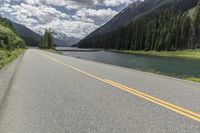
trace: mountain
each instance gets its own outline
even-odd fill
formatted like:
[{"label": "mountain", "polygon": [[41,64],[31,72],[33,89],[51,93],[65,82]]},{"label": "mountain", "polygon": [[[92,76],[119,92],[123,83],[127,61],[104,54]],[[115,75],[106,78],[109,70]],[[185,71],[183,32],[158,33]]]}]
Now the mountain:
[{"label": "mountain", "polygon": [[55,40],[55,44],[56,42],[57,46],[61,46],[61,47],[66,45],[66,43],[69,47],[70,46],[79,42],[81,40],[79,38],[71,37],[70,37],[65,34],[54,32],[53,31],[53,35],[55,38],[59,38]]},{"label": "mountain", "polygon": [[[200,48],[200,4],[199,0],[146,0],[143,2],[137,2],[132,4],[125,9],[103,26],[93,32],[77,44],[81,48],[103,48],[107,49],[130,50],[153,50],[160,51],[162,50],[169,51]],[[132,15],[129,14],[132,12]]]},{"label": "mountain", "polygon": [[121,26],[126,24],[132,20],[133,20],[143,15],[148,13],[153,10],[171,1],[172,0],[149,0],[139,1],[139,0],[136,2],[134,2],[128,6],[128,7],[123,10],[109,21],[104,25],[93,32],[86,37],[87,38],[93,37],[99,35],[107,33],[116,29],[120,27]]},{"label": "mountain", "polygon": [[25,41],[28,46],[38,46],[39,42],[41,38],[41,37],[40,35],[34,32],[28,28],[22,25],[17,23],[12,22],[11,21],[12,25],[16,31]]},{"label": "mountain", "polygon": [[[23,25],[10,21],[12,24],[17,33],[23,38],[28,46],[38,46],[40,39],[41,41],[41,36],[28,28]],[[54,31],[53,35],[54,37],[54,41],[57,47],[58,46],[70,46],[78,42],[80,39],[72,37],[68,37],[67,35],[59,33],[55,33]]]}]

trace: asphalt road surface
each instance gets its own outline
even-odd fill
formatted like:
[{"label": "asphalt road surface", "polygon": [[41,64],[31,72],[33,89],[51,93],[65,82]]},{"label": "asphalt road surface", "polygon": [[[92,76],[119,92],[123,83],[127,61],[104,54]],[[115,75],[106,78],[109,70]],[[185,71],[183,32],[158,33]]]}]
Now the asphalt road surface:
[{"label": "asphalt road surface", "polygon": [[8,93],[3,104],[0,117],[0,133],[200,133],[200,84],[168,77],[119,67],[65,56],[51,53],[35,49],[29,49],[25,53],[20,62]]}]

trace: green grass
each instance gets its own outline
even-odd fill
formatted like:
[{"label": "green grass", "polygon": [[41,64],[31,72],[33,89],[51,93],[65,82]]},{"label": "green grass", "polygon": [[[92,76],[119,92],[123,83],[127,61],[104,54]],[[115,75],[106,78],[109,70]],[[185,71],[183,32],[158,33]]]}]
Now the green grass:
[{"label": "green grass", "polygon": [[121,52],[132,54],[146,55],[153,56],[168,57],[173,57],[184,58],[199,59],[200,59],[200,49],[196,49],[198,50],[191,50],[175,51],[169,52],[163,51],[159,52],[155,51],[147,51],[149,52],[143,51],[118,51]]},{"label": "green grass", "polygon": [[21,54],[23,53],[25,49],[16,49],[12,51],[4,50],[0,49],[0,69],[1,69],[11,62],[15,59]]},{"label": "green grass", "polygon": [[185,80],[187,80],[200,83],[200,78],[185,78]]},{"label": "green grass", "polygon": [[47,51],[47,52],[51,52],[56,54],[60,54],[63,55],[62,52],[58,51],[55,49],[41,49]]}]

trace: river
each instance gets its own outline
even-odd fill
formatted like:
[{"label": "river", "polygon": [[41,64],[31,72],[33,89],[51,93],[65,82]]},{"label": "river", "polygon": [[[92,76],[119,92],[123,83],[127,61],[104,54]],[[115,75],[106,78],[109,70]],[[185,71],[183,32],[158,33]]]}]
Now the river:
[{"label": "river", "polygon": [[[200,77],[200,60],[190,59],[176,58],[160,57],[150,56],[140,55],[136,55],[120,53],[105,51],[102,50],[98,51],[97,50],[91,51],[88,50],[80,52],[79,50],[77,51],[62,51],[64,55],[65,55],[77,58],[85,59],[108,64],[115,65],[128,68],[146,71],[148,71],[165,75],[176,77]],[[64,50],[61,48],[59,48],[59,50]]]}]

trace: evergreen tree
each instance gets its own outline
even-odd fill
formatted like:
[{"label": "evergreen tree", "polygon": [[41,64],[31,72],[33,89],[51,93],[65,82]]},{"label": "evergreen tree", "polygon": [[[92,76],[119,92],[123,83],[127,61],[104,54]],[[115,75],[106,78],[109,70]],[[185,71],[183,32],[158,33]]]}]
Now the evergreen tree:
[{"label": "evergreen tree", "polygon": [[194,26],[195,30],[195,46],[196,48],[200,48],[200,3],[199,1],[197,8],[197,14]]},{"label": "evergreen tree", "polygon": [[54,47],[53,45],[55,44],[53,42],[53,38],[52,34],[51,29],[47,30],[49,29],[45,29],[45,32],[40,41],[39,46],[41,48],[46,48],[50,49]]},{"label": "evergreen tree", "polygon": [[181,49],[187,49],[187,45],[189,40],[189,35],[190,35],[189,31],[190,33],[190,25],[191,27],[190,21],[191,21],[189,17],[188,16],[184,16],[183,25],[182,26],[181,41],[181,45],[182,43]]}]

